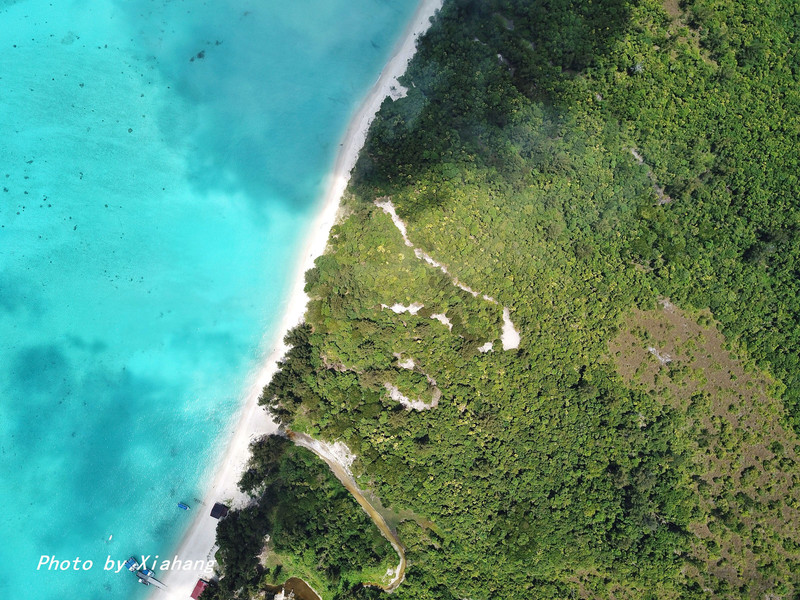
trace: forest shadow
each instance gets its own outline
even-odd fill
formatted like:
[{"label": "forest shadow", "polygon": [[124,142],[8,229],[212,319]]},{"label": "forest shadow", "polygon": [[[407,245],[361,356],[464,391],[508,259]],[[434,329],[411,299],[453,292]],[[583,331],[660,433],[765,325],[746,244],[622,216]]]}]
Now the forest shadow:
[{"label": "forest shadow", "polygon": [[539,106],[547,121],[554,122],[569,111],[575,100],[570,83],[611,53],[630,26],[633,9],[640,0],[599,0],[589,3],[572,0],[540,0],[532,2],[521,0],[455,0],[445,4],[432,28],[419,41],[418,50],[403,81],[409,89],[408,96],[398,101],[385,101],[380,116],[373,122],[366,148],[357,165],[357,182],[372,187],[391,187],[396,182],[429,178],[431,170],[441,169],[442,157],[462,155],[486,156],[494,153],[493,145],[508,142],[504,132],[525,99]]},{"label": "forest shadow", "polygon": [[483,19],[486,37],[495,41],[497,52],[502,53],[513,71],[512,80],[519,91],[529,97],[558,106],[567,99],[558,93],[561,83],[574,78],[606,56],[625,34],[631,21],[632,9],[640,0],[597,0],[593,2],[580,2],[573,0],[545,0],[529,3],[517,0],[513,2],[500,2],[502,7],[493,12],[490,19]]}]

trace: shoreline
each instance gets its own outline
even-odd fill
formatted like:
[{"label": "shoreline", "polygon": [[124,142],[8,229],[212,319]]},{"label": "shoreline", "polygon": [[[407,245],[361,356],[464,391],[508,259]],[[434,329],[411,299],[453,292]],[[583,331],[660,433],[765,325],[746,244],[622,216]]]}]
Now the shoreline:
[{"label": "shoreline", "polygon": [[[237,484],[250,456],[249,446],[251,441],[263,435],[277,431],[277,426],[258,403],[261,392],[278,370],[278,362],[289,350],[283,340],[287,331],[303,321],[308,301],[304,288],[306,271],[313,267],[315,259],[324,253],[332,227],[335,223],[341,200],[373,119],[387,95],[396,98],[403,89],[396,79],[405,73],[409,61],[416,52],[416,39],[430,27],[430,19],[442,5],[443,0],[420,0],[414,14],[401,35],[381,73],[350,120],[340,143],[334,166],[327,179],[322,205],[312,225],[299,259],[289,297],[277,333],[278,337],[264,347],[271,348],[265,361],[245,393],[246,400],[239,413],[235,427],[222,457],[211,471],[213,475],[203,495],[203,502],[193,507],[196,512],[189,527],[174,552],[165,556],[176,555],[180,561],[205,562],[214,558],[217,520],[212,518],[208,512],[215,502],[233,501],[233,507],[240,506],[248,499],[238,489]],[[148,596],[152,600],[186,600],[200,577],[208,578],[210,574],[198,569],[189,571],[166,571],[155,575],[169,587],[163,591],[155,590]]]}]

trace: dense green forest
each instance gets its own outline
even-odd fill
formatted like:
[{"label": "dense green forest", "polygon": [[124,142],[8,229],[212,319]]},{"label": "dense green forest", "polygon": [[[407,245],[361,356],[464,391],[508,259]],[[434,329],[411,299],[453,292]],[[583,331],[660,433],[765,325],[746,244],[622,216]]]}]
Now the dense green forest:
[{"label": "dense green forest", "polygon": [[220,547],[217,558],[224,576],[202,595],[203,600],[226,600],[243,597],[262,591],[268,586],[281,583],[290,577],[301,577],[327,598],[338,592],[347,592],[375,574],[381,574],[396,563],[395,552],[347,491],[330,472],[328,467],[307,450],[296,447],[285,438],[270,436],[253,444],[250,463],[240,482],[241,489],[251,495],[254,501],[247,508],[232,511],[217,527],[217,541]]},{"label": "dense green forest", "polygon": [[[409,558],[406,580],[393,595],[400,600],[518,598],[794,598],[800,591],[800,468],[797,463],[800,422],[800,234],[800,1],[672,0],[447,0],[405,75],[406,98],[385,101],[373,124],[327,252],[307,275],[308,322],[288,336],[293,348],[261,399],[284,425],[326,439],[344,441],[358,457],[353,472],[385,505],[410,515],[396,526]],[[416,256],[375,200],[392,201],[412,241],[481,295],[473,296]],[[502,306],[522,333],[519,349],[502,351],[499,343]],[[442,396],[431,410],[409,410],[390,397],[389,386],[408,397],[429,401],[433,382]],[[356,585],[339,585],[333,572],[330,587],[341,598],[370,598],[382,592]],[[424,305],[416,314],[386,309],[396,303]],[[329,539],[331,565],[345,565]],[[322,558],[326,539],[315,541]]]}]

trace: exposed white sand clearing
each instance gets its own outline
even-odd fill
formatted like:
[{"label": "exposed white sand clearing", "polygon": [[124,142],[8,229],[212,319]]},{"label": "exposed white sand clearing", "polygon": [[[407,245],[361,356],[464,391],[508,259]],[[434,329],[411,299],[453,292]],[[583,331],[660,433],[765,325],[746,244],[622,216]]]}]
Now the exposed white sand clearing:
[{"label": "exposed white sand clearing", "polygon": [[[454,285],[476,297],[480,294],[461,282],[449,272],[446,266],[432,258],[429,254],[414,246],[407,234],[407,227],[397,213],[392,201],[388,196],[375,200],[375,205],[389,215],[396,227],[400,232],[406,245],[414,249],[415,254],[418,258],[439,269],[451,279]],[[511,321],[509,308],[503,307],[503,324],[501,334],[501,341],[503,350],[518,349],[521,340],[519,332]],[[452,325],[445,315],[431,315],[452,329]],[[481,294],[482,299],[493,304],[498,304],[494,298],[485,294]],[[489,350],[480,350],[484,352]],[[486,348],[485,344],[482,348]]]},{"label": "exposed white sand clearing", "polygon": [[510,310],[506,307],[504,307],[503,314],[503,323],[501,339],[503,350],[509,350],[518,348],[520,343],[520,333],[515,327],[510,318]]},{"label": "exposed white sand clearing", "polygon": [[[476,297],[480,294],[468,286],[462,283],[449,272],[446,266],[432,258],[430,255],[419,248],[415,247],[408,237],[406,225],[398,215],[391,199],[386,197],[375,201],[375,205],[380,208],[391,217],[393,222],[402,235],[405,245],[414,249],[415,256],[419,259],[423,260],[432,266],[439,269],[451,279],[454,285]],[[483,295],[484,299],[494,302],[493,298]]]},{"label": "exposed white sand clearing", "polygon": [[395,386],[387,382],[383,386],[388,392],[391,399],[401,404],[407,410],[413,410],[420,411],[429,410],[437,407],[442,394],[440,389],[434,385],[434,389],[431,403],[426,403],[419,399],[413,400],[405,395]]},{"label": "exposed white sand clearing", "polygon": [[[422,0],[391,57],[346,130],[336,162],[328,182],[323,207],[315,222],[296,271],[297,275],[279,329],[279,337],[271,344],[265,343],[263,347],[272,349],[249,389],[235,429],[230,433],[230,441],[224,454],[215,466],[213,478],[203,498],[203,504],[192,507],[196,514],[193,522],[176,551],[168,554],[182,561],[206,561],[213,555],[218,521],[210,517],[210,509],[217,501],[233,501],[234,506],[241,506],[247,499],[238,490],[237,485],[249,457],[249,445],[252,440],[277,430],[277,426],[257,403],[262,390],[277,370],[277,363],[289,349],[283,342],[284,333],[301,322],[305,313],[308,298],[304,291],[304,272],[313,267],[314,260],[324,252],[331,228],[334,224],[340,201],[359,153],[364,144],[369,127],[383,100],[388,96],[396,96],[402,87],[397,80],[406,70],[408,62],[415,53],[417,38],[429,28],[431,18],[442,5],[442,0]],[[152,600],[184,600],[189,597],[199,577],[207,578],[208,574],[200,570],[186,571],[162,571],[155,575],[169,587],[166,591],[153,590]]]},{"label": "exposed white sand clearing", "polygon": [[415,363],[414,359],[409,357],[404,360],[400,353],[393,353],[393,355],[398,361],[397,365],[401,368],[409,370],[413,370],[415,367]]},{"label": "exposed white sand clearing", "polygon": [[323,440],[319,440],[305,434],[293,432],[290,437],[295,444],[308,449],[327,462],[339,465],[347,475],[348,477],[353,478],[351,467],[355,459],[355,455],[350,450],[347,445],[340,441],[331,443]]},{"label": "exposed white sand clearing", "polygon": [[439,313],[435,314],[431,314],[431,318],[437,320],[447,327],[450,330],[452,330],[452,324],[449,318],[443,313]]},{"label": "exposed white sand clearing", "polygon": [[413,315],[415,315],[425,306],[422,304],[414,302],[410,305],[406,306],[399,303],[395,303],[394,305],[390,306],[384,304],[380,304],[382,308],[387,308],[391,310],[397,314],[401,314],[407,312]]}]

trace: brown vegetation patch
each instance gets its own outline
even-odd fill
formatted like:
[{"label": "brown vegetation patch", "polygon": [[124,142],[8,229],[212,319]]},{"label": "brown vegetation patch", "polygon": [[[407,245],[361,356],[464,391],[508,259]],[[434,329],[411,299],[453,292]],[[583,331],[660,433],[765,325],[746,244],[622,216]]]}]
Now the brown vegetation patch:
[{"label": "brown vegetation patch", "polygon": [[788,595],[800,591],[800,575],[795,566],[800,563],[800,545],[796,542],[800,524],[800,446],[794,433],[782,426],[783,406],[779,398],[780,386],[764,373],[758,371],[739,349],[727,342],[708,311],[690,315],[665,300],[659,309],[646,311],[636,310],[608,346],[620,374],[630,386],[642,388],[673,407],[686,412],[695,449],[694,486],[703,515],[689,529],[698,537],[693,552],[705,568],[690,567],[688,573],[705,587],[724,597],[730,594],[755,598],[783,587]]},{"label": "brown vegetation patch", "polygon": [[677,19],[683,16],[683,11],[680,6],[680,0],[664,0],[663,5],[664,9],[671,18]]},{"label": "brown vegetation patch", "polygon": [[[669,35],[690,47],[696,49],[705,63],[718,68],[718,63],[711,55],[708,49],[701,41],[701,37],[700,32],[690,18],[690,14],[681,7],[681,0],[662,0],[662,6],[664,10],[670,18],[671,22],[668,27]],[[676,57],[674,49],[671,56]]]}]

